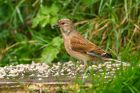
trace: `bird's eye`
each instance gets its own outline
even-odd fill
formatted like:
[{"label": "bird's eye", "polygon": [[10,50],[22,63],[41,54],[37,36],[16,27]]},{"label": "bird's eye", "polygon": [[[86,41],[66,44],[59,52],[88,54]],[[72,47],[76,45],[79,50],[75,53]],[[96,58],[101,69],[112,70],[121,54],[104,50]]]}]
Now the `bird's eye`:
[{"label": "bird's eye", "polygon": [[66,23],[64,22],[59,23],[62,25],[63,25]]}]

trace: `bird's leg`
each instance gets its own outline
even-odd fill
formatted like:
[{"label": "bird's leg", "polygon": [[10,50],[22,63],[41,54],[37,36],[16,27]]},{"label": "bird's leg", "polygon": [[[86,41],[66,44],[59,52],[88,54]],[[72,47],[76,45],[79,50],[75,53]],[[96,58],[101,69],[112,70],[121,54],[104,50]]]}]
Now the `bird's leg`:
[{"label": "bird's leg", "polygon": [[84,61],[84,67],[83,68],[85,71],[85,75],[89,74],[90,72],[89,68],[88,67],[89,63],[88,65],[87,61],[84,60],[83,63]]},{"label": "bird's leg", "polygon": [[83,61],[85,66],[87,67],[88,66],[87,61]]},{"label": "bird's leg", "polygon": [[83,60],[81,60],[82,66],[83,64],[83,69],[86,69],[88,66],[87,61]]}]

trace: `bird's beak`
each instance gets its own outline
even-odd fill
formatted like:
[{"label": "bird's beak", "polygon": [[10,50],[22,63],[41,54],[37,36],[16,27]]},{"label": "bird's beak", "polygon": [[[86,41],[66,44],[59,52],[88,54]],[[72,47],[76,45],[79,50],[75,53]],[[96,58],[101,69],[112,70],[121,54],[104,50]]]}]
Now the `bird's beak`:
[{"label": "bird's beak", "polygon": [[53,25],[52,28],[58,28],[59,27],[58,23],[57,23]]}]

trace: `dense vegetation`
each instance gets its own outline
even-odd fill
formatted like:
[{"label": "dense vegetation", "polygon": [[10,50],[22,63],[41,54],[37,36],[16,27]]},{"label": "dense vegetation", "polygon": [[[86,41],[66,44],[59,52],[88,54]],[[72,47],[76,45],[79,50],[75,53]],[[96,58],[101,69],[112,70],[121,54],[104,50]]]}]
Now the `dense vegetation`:
[{"label": "dense vegetation", "polygon": [[140,0],[0,0],[0,65],[2,66],[11,64],[30,63],[33,61],[38,62],[42,62],[49,63],[58,61],[63,62],[68,61],[70,58],[65,51],[63,46],[63,42],[59,29],[52,26],[56,24],[57,20],[63,18],[69,18],[76,22],[76,27],[81,34],[107,51],[113,54],[113,57],[117,58],[123,61],[131,62],[135,69],[130,68],[129,70],[125,72],[125,76],[119,77],[113,81],[108,86],[113,89],[108,89],[103,85],[100,87],[96,86],[98,91],[104,91],[114,92],[116,88],[117,92],[133,93],[138,92],[138,89],[140,89],[140,84],[138,84],[140,74],[135,66],[140,63]]}]

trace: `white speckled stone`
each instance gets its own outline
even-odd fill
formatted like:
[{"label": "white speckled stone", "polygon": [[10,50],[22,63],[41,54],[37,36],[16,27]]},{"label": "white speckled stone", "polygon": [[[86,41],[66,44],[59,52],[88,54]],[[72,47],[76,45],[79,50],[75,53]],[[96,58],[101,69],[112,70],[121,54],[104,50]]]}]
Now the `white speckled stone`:
[{"label": "white speckled stone", "polygon": [[86,66],[80,63],[82,62],[78,61],[75,63],[71,61],[68,62],[62,63],[61,62],[55,63],[51,65],[48,65],[44,63],[38,63],[32,62],[32,64],[20,64],[15,66],[9,65],[11,66],[0,67],[0,78],[4,78],[9,79],[12,77],[13,78],[20,77],[18,78],[31,77],[39,77],[39,80],[43,80],[40,77],[60,76],[64,76],[75,77],[78,75],[82,76],[82,77],[86,76],[87,71],[89,73],[90,70],[92,70],[94,71],[94,75],[96,75],[96,73],[104,74],[107,76],[104,78],[108,78],[109,76],[113,76],[115,74],[116,70],[118,70],[123,66],[125,68],[130,66],[130,64],[128,63],[122,62],[118,62],[114,63],[110,62],[101,63],[92,65],[87,68],[85,68]]}]

